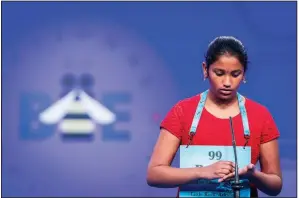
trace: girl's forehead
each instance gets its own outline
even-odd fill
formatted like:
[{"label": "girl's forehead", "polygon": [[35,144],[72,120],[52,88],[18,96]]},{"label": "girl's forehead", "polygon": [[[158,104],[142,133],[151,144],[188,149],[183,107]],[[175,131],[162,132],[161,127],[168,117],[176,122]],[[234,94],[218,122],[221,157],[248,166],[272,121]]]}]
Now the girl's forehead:
[{"label": "girl's forehead", "polygon": [[243,67],[241,63],[240,62],[237,57],[233,56],[221,55],[212,65],[211,63],[211,67],[219,69],[228,70],[230,71],[243,69]]}]

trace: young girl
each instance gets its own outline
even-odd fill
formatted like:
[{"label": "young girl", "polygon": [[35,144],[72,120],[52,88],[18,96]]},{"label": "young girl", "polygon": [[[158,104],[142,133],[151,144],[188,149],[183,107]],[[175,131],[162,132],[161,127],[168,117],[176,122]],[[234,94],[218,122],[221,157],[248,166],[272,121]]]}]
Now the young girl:
[{"label": "young girl", "polygon": [[[183,99],[173,106],[161,124],[160,129],[160,134],[154,149],[148,168],[147,181],[150,186],[170,188],[168,187],[179,187],[179,195],[183,196],[180,191],[184,185],[196,180],[204,179],[211,180],[216,179],[220,183],[225,182],[234,177],[234,171],[235,165],[234,160],[227,160],[223,158],[224,154],[223,152],[228,151],[227,146],[232,146],[232,136],[229,117],[232,117],[236,143],[241,151],[243,146],[249,156],[247,162],[245,156],[237,156],[242,158],[240,162],[248,163],[238,169],[240,178],[248,179],[250,186],[249,196],[254,197],[258,196],[257,189],[271,196],[275,196],[280,193],[282,186],[282,176],[280,166],[278,142],[279,132],[273,118],[267,108],[256,102],[239,94],[237,91],[241,83],[245,81],[245,74],[247,69],[248,61],[246,50],[240,41],[232,37],[218,37],[210,43],[206,54],[205,61],[202,65],[204,74],[204,78],[209,80],[210,88],[202,93],[189,98]],[[219,152],[210,151],[209,155],[211,162],[209,165],[202,157],[202,164],[207,163],[204,166],[175,168],[170,166],[176,153],[179,148],[185,148],[181,152],[186,151],[197,145],[202,146],[201,149],[220,148]],[[254,169],[259,160],[261,170]],[[200,195],[196,196],[211,196],[210,194]],[[205,153],[197,153],[199,157]],[[230,152],[233,156],[233,148]],[[186,148],[189,144],[190,148]]]}]

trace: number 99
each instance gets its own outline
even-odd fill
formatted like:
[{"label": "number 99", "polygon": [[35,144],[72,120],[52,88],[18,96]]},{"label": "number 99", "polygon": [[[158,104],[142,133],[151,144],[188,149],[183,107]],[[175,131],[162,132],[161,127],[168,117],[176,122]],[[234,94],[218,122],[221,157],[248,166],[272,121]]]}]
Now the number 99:
[{"label": "number 99", "polygon": [[222,157],[222,153],[219,151],[214,152],[216,151],[210,151],[209,154],[210,160],[215,160],[213,159],[220,160]]}]

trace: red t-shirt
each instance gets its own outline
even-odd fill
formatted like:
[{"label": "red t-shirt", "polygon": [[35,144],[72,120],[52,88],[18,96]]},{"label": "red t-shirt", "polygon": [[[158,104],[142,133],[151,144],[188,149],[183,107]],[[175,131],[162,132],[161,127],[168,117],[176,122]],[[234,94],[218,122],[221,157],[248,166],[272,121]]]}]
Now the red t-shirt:
[{"label": "red t-shirt", "polygon": [[[260,151],[260,145],[279,137],[279,132],[273,118],[267,108],[256,102],[245,97],[245,108],[246,108],[250,132],[250,138],[247,145],[251,147],[251,163],[256,164],[258,160]],[[181,140],[181,145],[187,145],[189,141],[189,133],[192,122],[198,103],[200,100],[200,94],[184,99],[180,101],[172,107],[161,124],[160,127],[167,130]],[[232,146],[232,141],[229,119],[223,119],[215,117],[204,108],[196,131],[196,134],[193,138],[192,145],[215,145]],[[237,116],[233,117],[233,123],[237,146],[244,146],[245,142],[244,133],[241,115],[240,112]]]}]

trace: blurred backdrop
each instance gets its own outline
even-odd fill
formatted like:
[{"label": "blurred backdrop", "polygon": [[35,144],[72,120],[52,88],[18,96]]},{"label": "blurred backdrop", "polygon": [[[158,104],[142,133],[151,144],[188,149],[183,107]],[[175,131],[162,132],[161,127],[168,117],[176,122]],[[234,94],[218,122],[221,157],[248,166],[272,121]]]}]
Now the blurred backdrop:
[{"label": "blurred backdrop", "polygon": [[[248,49],[250,63],[247,78],[247,84],[242,85],[240,92],[268,107],[274,117],[281,133],[280,143],[281,161],[284,179],[284,187],[280,196],[296,196],[296,21],[296,2],[142,2],[2,2],[2,92],[3,96],[2,141],[2,188],[3,196],[176,196],[176,189],[157,189],[146,186],[146,171],[148,162],[159,131],[159,124],[167,112],[178,100],[192,96],[206,89],[208,85],[203,79],[201,65],[209,42],[219,35],[231,35],[239,38]],[[77,88],[89,94],[92,98],[81,96],[76,100],[70,99],[70,90]],[[89,107],[88,114],[81,108],[84,101]],[[177,158],[173,166],[178,166]],[[106,113],[105,107],[111,111]]]}]

